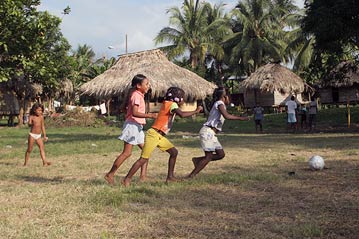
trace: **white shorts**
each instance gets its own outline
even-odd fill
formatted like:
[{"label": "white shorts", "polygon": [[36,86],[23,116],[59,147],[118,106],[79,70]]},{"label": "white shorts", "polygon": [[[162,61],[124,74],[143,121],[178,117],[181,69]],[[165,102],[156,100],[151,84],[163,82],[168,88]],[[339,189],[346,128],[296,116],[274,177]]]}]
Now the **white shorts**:
[{"label": "white shorts", "polygon": [[199,132],[201,145],[202,149],[207,152],[213,152],[218,149],[223,149],[222,145],[221,145],[216,136],[216,134],[213,129],[209,128],[211,127],[203,126]]},{"label": "white shorts", "polygon": [[288,113],[288,123],[296,123],[297,121],[296,122],[296,117],[295,113]]},{"label": "white shorts", "polygon": [[143,125],[133,122],[129,122],[125,121],[122,131],[121,135],[117,138],[124,141],[129,144],[135,145],[144,144],[144,138]]}]

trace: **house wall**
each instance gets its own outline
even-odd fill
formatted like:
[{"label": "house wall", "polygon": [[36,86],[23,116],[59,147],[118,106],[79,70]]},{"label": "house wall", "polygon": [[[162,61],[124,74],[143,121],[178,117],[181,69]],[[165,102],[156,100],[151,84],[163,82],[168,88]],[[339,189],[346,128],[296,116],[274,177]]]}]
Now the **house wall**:
[{"label": "house wall", "polygon": [[344,103],[347,103],[348,97],[350,102],[355,102],[359,101],[359,86],[355,85],[352,87],[333,88],[331,87],[323,88],[319,89],[320,101],[323,104]]},{"label": "house wall", "polygon": [[246,108],[253,108],[256,103],[261,106],[264,107],[271,107],[274,103],[274,96],[272,93],[266,92],[262,92],[251,90],[247,90],[244,94],[244,104]]},{"label": "house wall", "polygon": [[[256,94],[257,104],[263,107],[271,107],[275,106],[284,105],[286,101],[288,101],[292,95],[293,94],[282,94],[278,91],[273,92],[275,93],[265,92],[258,92],[257,90]],[[244,99],[245,107],[250,108],[254,106],[256,102],[255,101],[255,94],[254,90],[247,90],[244,95]],[[297,101],[302,102],[302,98],[301,94],[297,94],[296,97]]]},{"label": "house wall", "polygon": [[321,88],[320,90],[319,88],[320,102],[323,104],[328,104],[333,103],[333,101],[332,88]]}]

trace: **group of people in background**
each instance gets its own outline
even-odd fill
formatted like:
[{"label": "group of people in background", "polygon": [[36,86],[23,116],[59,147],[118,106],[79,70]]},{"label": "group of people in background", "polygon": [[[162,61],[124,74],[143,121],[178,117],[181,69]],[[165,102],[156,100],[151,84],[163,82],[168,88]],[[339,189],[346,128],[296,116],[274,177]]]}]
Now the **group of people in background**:
[{"label": "group of people in background", "polygon": [[[314,130],[316,123],[316,116],[318,111],[318,107],[316,99],[313,97],[310,102],[309,105],[301,104],[296,101],[294,96],[291,96],[290,100],[286,102],[287,115],[287,119],[288,129],[295,131],[298,129],[299,121],[298,119],[300,115],[300,122],[301,128],[305,128],[309,127],[310,132]],[[307,119],[307,115],[308,117],[310,119]]]}]

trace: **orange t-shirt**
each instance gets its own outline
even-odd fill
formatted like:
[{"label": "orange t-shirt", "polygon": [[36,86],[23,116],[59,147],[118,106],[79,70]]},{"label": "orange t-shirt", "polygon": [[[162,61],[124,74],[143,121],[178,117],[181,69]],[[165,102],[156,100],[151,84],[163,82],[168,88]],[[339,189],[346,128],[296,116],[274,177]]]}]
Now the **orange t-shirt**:
[{"label": "orange t-shirt", "polygon": [[178,104],[174,102],[170,101],[164,101],[161,107],[157,117],[155,121],[152,126],[152,128],[159,130],[166,134],[169,132],[172,126],[174,118],[175,118],[175,113],[172,111],[178,108],[179,108]]}]

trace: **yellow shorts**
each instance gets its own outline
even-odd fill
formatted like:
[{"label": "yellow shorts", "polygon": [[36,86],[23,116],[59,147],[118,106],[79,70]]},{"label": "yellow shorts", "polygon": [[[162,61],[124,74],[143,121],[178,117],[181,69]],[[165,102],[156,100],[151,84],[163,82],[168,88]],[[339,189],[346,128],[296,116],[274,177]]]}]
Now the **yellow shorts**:
[{"label": "yellow shorts", "polygon": [[174,147],[174,145],[164,136],[163,136],[152,128],[150,128],[146,133],[145,137],[144,148],[143,146],[141,157],[147,159],[149,159],[151,154],[157,146],[161,151],[166,151],[169,149]]}]

